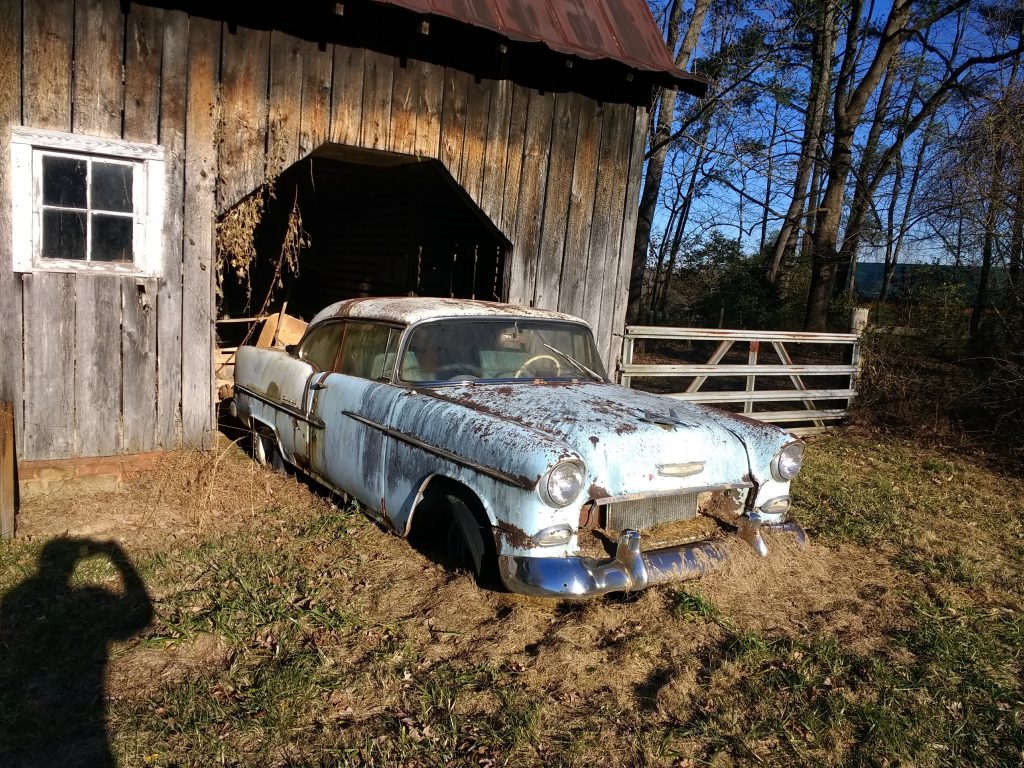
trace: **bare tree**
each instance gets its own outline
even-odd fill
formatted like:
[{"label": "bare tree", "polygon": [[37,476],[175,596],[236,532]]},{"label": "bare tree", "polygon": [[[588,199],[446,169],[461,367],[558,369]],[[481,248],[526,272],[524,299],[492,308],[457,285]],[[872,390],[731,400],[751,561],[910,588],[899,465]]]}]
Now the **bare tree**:
[{"label": "bare tree", "polygon": [[[641,309],[644,271],[646,266],[653,222],[672,136],[679,92],[672,88],[663,88],[656,96],[654,104],[654,118],[650,129],[648,153],[641,196],[634,244],[627,310],[627,319],[632,323],[638,319]],[[683,0],[672,0],[668,16],[666,41],[669,49],[675,51],[675,64],[680,69],[688,68],[712,0],[696,0],[680,42],[683,14]]]}]

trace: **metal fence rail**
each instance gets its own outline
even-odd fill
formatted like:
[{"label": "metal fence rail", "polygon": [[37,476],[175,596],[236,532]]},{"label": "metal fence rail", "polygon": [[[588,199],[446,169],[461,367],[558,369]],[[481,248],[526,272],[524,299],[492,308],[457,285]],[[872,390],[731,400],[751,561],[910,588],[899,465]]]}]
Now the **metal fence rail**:
[{"label": "metal fence rail", "polygon": [[[733,406],[740,403],[744,414],[759,420],[784,426],[798,436],[822,432],[826,426],[847,418],[850,401],[855,395],[860,366],[860,333],[820,333],[628,326],[625,331],[619,376],[623,386],[631,386],[635,377],[670,377],[691,379],[684,391],[663,393],[667,396],[699,403]],[[635,344],[643,339],[692,344],[696,342],[719,342],[706,362],[658,364],[634,361]],[[841,348],[835,355],[844,362],[799,364],[794,362],[790,350],[801,345],[832,345]],[[730,352],[742,358],[743,352],[736,344],[746,344],[745,362],[725,361]],[[710,378],[717,388],[713,392],[703,388]],[[816,386],[808,386],[808,378]],[[739,381],[744,389],[736,388]]]}]

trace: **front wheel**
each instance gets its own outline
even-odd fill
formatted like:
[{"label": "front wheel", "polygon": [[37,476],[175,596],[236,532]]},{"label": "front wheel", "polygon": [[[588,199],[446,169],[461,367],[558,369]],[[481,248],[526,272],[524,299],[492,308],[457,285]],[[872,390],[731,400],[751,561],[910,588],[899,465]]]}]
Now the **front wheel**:
[{"label": "front wheel", "polygon": [[252,435],[253,455],[255,460],[260,466],[269,467],[275,471],[281,473],[286,473],[286,465],[280,451],[276,438],[271,434],[262,430],[254,430]]}]

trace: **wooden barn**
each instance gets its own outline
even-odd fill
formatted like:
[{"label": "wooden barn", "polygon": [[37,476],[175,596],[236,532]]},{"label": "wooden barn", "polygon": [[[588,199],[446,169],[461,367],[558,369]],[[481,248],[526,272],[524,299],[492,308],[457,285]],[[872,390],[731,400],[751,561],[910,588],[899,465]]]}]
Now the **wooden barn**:
[{"label": "wooden barn", "polygon": [[[0,0],[0,400],[14,404],[18,458],[29,461],[133,454],[211,443],[215,423],[214,349],[222,320],[259,311],[265,286],[281,283],[273,308],[287,297],[290,312],[307,318],[326,303],[349,296],[411,293],[496,299],[575,313],[592,323],[607,363],[614,364],[623,323],[645,134],[653,86],[670,84],[698,94],[704,83],[675,69],[644,0],[295,0],[291,3],[89,0]],[[272,275],[291,211],[301,211],[305,242],[297,275]],[[253,220],[254,258],[218,250],[218,229]]]}]

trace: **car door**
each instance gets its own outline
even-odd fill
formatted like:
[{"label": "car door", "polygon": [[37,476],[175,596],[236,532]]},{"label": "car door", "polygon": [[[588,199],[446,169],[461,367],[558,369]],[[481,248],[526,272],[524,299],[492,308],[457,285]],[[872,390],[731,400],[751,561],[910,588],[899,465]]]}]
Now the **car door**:
[{"label": "car door", "polygon": [[334,373],[312,383],[310,414],[312,418],[309,452],[312,470],[321,480],[352,495],[372,512],[383,512],[383,455],[389,414],[402,390],[389,383],[400,330],[385,324],[350,320],[345,322],[345,330]]},{"label": "car door", "polygon": [[305,335],[294,354],[291,375],[280,383],[278,397],[285,409],[278,411],[275,424],[283,451],[291,463],[305,469],[309,467],[309,447],[311,422],[316,421],[310,412],[312,402],[311,393],[331,371],[339,350],[344,325],[338,321],[328,321],[318,325]]}]

